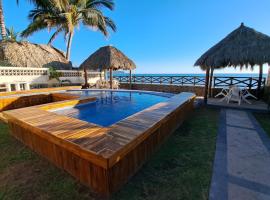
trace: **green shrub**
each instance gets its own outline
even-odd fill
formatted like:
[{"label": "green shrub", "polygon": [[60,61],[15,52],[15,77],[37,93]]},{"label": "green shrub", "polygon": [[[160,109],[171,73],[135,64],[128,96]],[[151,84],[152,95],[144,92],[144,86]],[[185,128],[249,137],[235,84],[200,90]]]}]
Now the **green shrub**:
[{"label": "green shrub", "polygon": [[50,79],[55,79],[59,81],[61,80],[59,79],[61,75],[61,73],[57,71],[54,67],[49,67],[49,79],[52,80]]}]

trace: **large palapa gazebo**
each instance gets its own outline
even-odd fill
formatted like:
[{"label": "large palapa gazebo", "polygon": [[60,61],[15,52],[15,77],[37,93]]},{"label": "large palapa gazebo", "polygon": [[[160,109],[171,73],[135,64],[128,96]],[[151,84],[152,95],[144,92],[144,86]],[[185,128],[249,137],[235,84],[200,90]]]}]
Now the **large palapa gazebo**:
[{"label": "large palapa gazebo", "polygon": [[0,41],[0,65],[2,66],[23,67],[32,68],[53,67],[58,70],[68,70],[72,68],[71,63],[65,59],[64,53],[57,49],[51,46],[26,42],[6,41]]},{"label": "large palapa gazebo", "polygon": [[99,49],[91,55],[80,65],[80,69],[89,70],[99,71],[103,71],[107,72],[108,69],[110,72],[110,86],[112,89],[112,78],[113,74],[112,74],[114,70],[129,70],[130,74],[130,82],[131,80],[131,71],[136,68],[136,66],[133,61],[126,56],[126,55],[116,48],[112,46],[104,46]]},{"label": "large palapa gazebo", "polygon": [[260,92],[261,88],[263,71],[263,64],[270,64],[270,37],[251,28],[247,27],[242,23],[241,26],[232,32],[226,37],[206,52],[196,61],[195,66],[200,66],[202,70],[206,71],[205,91],[204,98],[206,103],[209,89],[209,81],[212,81],[212,78],[214,69],[219,69],[227,67],[238,67],[242,68],[244,67],[253,69],[255,65],[259,66],[259,70],[258,91]]}]

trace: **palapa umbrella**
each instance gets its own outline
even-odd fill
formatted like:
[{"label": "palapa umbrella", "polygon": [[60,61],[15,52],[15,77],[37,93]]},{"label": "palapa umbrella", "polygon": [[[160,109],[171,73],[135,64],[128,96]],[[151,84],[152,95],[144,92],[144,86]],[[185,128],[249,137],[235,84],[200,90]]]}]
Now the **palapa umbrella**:
[{"label": "palapa umbrella", "polygon": [[0,41],[0,65],[4,66],[21,67],[37,68],[48,67],[53,67],[59,70],[67,70],[72,68],[71,63],[65,59],[64,53],[57,49],[51,46],[45,45],[35,44],[26,42]]},{"label": "palapa umbrella", "polygon": [[[105,70],[110,70],[110,86],[112,89],[112,71],[121,69],[122,70],[129,70],[130,72],[130,82],[131,80],[131,70],[135,69],[137,67],[136,66],[133,61],[126,56],[126,55],[116,48],[112,46],[104,46],[99,49],[91,55],[80,65],[80,69],[84,69],[86,72],[86,69],[102,71]],[[87,85],[87,78],[86,76],[86,82],[85,82]]]},{"label": "palapa umbrella", "polygon": [[211,69],[211,74],[210,76],[212,81],[213,71],[215,69],[219,69],[227,67],[249,67],[253,68],[257,64],[260,68],[258,86],[258,91],[260,91],[262,82],[263,64],[267,63],[269,66],[270,60],[270,37],[251,28],[247,27],[242,23],[241,23],[240,27],[235,30],[222,40],[206,52],[196,61],[195,66],[200,66],[202,70],[206,70],[206,77],[205,92],[204,96],[205,102],[207,102],[209,79],[209,74]]}]

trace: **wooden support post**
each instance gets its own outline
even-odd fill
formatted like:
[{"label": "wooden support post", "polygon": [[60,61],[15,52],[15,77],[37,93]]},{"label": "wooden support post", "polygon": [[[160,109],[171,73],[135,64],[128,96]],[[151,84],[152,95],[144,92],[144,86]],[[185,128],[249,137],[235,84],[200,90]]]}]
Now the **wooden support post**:
[{"label": "wooden support post", "polygon": [[260,99],[262,94],[261,91],[262,78],[263,72],[263,66],[262,63],[259,67],[259,75],[258,86],[257,91],[258,89],[257,93],[258,95],[258,99]]},{"label": "wooden support post", "polygon": [[266,85],[269,86],[270,86],[270,66],[268,66],[268,73]]},{"label": "wooden support post", "polygon": [[208,67],[206,71],[205,84],[204,99],[204,103],[207,104],[208,93],[209,81],[209,74],[210,68]]},{"label": "wooden support post", "polygon": [[108,81],[107,80],[107,69],[105,69],[104,72],[104,80]]},{"label": "wooden support post", "polygon": [[84,76],[85,82],[84,87],[85,89],[89,87],[88,82],[88,77],[86,67],[84,67]]},{"label": "wooden support post", "polygon": [[133,71],[129,70],[129,77],[130,89],[132,89],[132,72]]},{"label": "wooden support post", "polygon": [[112,78],[113,74],[113,70],[111,66],[110,71],[110,89],[112,89],[112,82],[113,76]]},{"label": "wooden support post", "polygon": [[210,72],[210,77],[209,82],[210,80],[209,85],[209,87],[208,92],[210,97],[212,97],[213,93],[212,95],[212,85],[213,73],[214,69],[215,68],[211,67]]}]

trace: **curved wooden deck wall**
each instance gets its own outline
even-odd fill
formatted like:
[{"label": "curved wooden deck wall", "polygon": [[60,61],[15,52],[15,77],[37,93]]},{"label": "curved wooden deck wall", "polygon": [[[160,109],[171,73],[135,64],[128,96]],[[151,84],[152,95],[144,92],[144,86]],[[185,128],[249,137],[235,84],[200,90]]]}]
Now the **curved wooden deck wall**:
[{"label": "curved wooden deck wall", "polygon": [[0,96],[6,96],[15,95],[28,94],[32,95],[34,93],[43,93],[57,91],[66,90],[79,89],[82,87],[80,86],[65,86],[67,87],[62,87],[46,88],[35,89],[19,91],[5,92],[0,92]]},{"label": "curved wooden deck wall", "polygon": [[54,102],[66,100],[77,99],[80,97],[78,96],[77,96],[65,93],[42,93],[38,94],[26,95],[10,96],[0,98],[0,112],[4,111],[9,110],[27,107],[44,104]]},{"label": "curved wooden deck wall", "polygon": [[[187,115],[193,108],[194,95],[189,93],[184,93],[176,95],[166,102],[159,103],[147,109],[137,113],[111,126],[106,128],[76,119],[46,111],[52,108],[61,107],[65,105],[77,104],[81,102],[74,100],[69,101],[54,103],[4,112],[4,116],[8,119],[8,123],[12,134],[19,140],[41,155],[45,157],[60,168],[65,170],[84,184],[90,187],[97,193],[107,196],[120,189],[128,180],[145,162],[159,146],[183,121]],[[83,102],[88,100],[82,99]],[[94,99],[88,99],[89,101]]]}]

